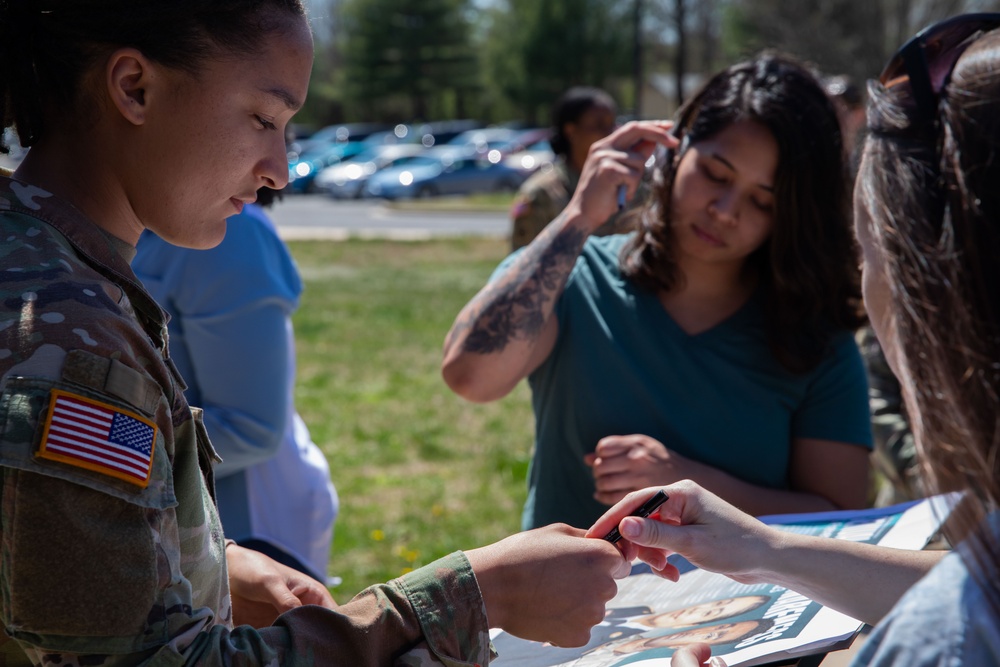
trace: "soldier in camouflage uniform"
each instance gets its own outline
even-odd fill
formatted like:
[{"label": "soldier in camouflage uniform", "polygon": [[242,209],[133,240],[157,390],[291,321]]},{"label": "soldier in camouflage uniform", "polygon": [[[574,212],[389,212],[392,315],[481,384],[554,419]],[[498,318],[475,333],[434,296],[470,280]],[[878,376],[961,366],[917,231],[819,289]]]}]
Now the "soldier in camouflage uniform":
[{"label": "soldier in camouflage uniform", "polygon": [[[33,3],[0,3],[0,46],[11,76],[0,77],[0,111],[5,129],[16,119],[21,142],[34,145],[14,175],[0,175],[0,531],[0,664],[80,666],[173,665],[465,665],[490,661],[490,625],[535,639],[583,644],[615,588],[611,576],[627,574],[628,565],[613,546],[564,527],[524,533],[467,553],[457,552],[388,584],[374,586],[338,608],[321,584],[262,555],[225,542],[212,495],[214,454],[197,409],[186,404],[182,382],[168,356],[166,318],[128,266],[143,226],[194,246],[216,244],[239,197],[264,185],[281,188],[288,179],[281,131],[306,93],[312,50],[302,6],[295,0],[159,2],[54,0],[43,10]],[[212,180],[173,169],[192,157],[218,156]],[[164,178],[177,192],[176,201],[165,197]],[[184,135],[202,123],[204,135]],[[194,116],[178,126],[181,111]]]},{"label": "soldier in camouflage uniform", "polygon": [[[529,244],[567,205],[576,189],[582,167],[593,142],[606,136],[615,128],[616,105],[608,93],[597,88],[575,87],[565,92],[553,107],[553,135],[550,142],[557,157],[553,164],[536,172],[520,188],[511,207],[512,230],[511,235],[512,251]],[[600,236],[628,231],[628,217],[617,213],[593,233]]]}]

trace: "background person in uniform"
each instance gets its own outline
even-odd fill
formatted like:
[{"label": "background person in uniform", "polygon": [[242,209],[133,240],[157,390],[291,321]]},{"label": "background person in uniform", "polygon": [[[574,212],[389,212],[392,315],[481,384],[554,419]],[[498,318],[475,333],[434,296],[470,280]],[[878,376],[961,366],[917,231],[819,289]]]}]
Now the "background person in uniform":
[{"label": "background person in uniform", "polygon": [[389,665],[404,656],[408,665],[488,663],[491,625],[531,639],[583,645],[629,566],[613,546],[563,526],[513,536],[492,545],[450,555],[387,584],[372,587],[337,609],[328,591],[313,579],[258,552],[225,542],[212,495],[214,454],[198,409],[189,406],[168,353],[166,316],[129,268],[142,230],[187,247],[208,248],[222,241],[228,218],[254,199],[259,187],[283,188],[288,177],[283,131],[306,97],[314,50],[303,6],[296,0],[109,0],[0,3],[0,111],[4,129],[14,123],[21,143],[32,146],[12,176],[0,176],[0,477],[0,622],[0,651],[8,664],[119,666],[147,664],[197,665]]},{"label": "background person in uniform", "polygon": [[[592,143],[609,135],[616,127],[617,107],[611,95],[601,89],[590,87],[574,87],[565,92],[554,105],[552,112],[553,129],[550,143],[556,158],[549,169],[540,169],[521,185],[511,208],[511,250],[516,250],[530,243],[565,208],[577,187],[582,169]],[[614,212],[605,225],[594,232],[599,235],[617,233],[625,229],[626,218]]]},{"label": "background person in uniform", "polygon": [[[744,583],[777,583],[876,627],[856,654],[853,665],[941,666],[1000,665],[1000,440],[997,436],[997,416],[1000,412],[1000,264],[1000,189],[1000,13],[957,16],[929,27],[901,48],[869,89],[868,130],[855,192],[855,225],[864,258],[864,294],[870,319],[890,364],[901,383],[916,442],[921,471],[930,493],[963,492],[963,501],[952,510],[942,529],[955,547],[951,552],[903,550],[784,532],[762,524],[691,482],[664,488],[670,497],[659,511],[663,522],[624,517],[659,489],[646,489],[627,498],[593,526],[589,534],[600,536],[616,525],[625,537],[620,543],[627,558],[637,556],[670,579],[678,575],[665,559],[675,551],[703,569],[720,572]],[[696,665],[706,661],[709,651],[703,647],[675,659],[674,667]]]},{"label": "background person in uniform", "polygon": [[338,501],[324,453],[312,442],[308,429],[294,408],[295,350],[291,317],[298,305],[303,284],[291,256],[262,207],[270,207],[277,193],[267,187],[257,190],[257,201],[227,220],[226,236],[218,246],[208,250],[182,248],[166,242],[148,230],[141,235],[131,267],[151,295],[169,313],[169,353],[188,386],[184,393],[190,404],[202,408],[207,433],[223,461],[215,467],[216,500],[225,535],[241,546],[251,548],[326,583]]},{"label": "background person in uniform", "polygon": [[767,53],[719,72],[680,111],[674,131],[681,143],[657,171],[650,205],[637,211],[642,228],[634,233],[597,238],[590,236],[616,208],[616,187],[630,177],[641,179],[649,153],[627,152],[636,142],[627,126],[594,145],[570,205],[532,244],[507,258],[482,290],[462,309],[446,339],[442,373],[457,394],[479,403],[499,399],[528,377],[536,421],[535,445],[522,524],[527,529],[560,520],[583,528],[631,490],[690,477],[757,515],[865,506],[871,438],[865,371],[852,334],[861,321],[857,255],[849,226],[846,176],[836,113],[815,77],[794,60]]}]

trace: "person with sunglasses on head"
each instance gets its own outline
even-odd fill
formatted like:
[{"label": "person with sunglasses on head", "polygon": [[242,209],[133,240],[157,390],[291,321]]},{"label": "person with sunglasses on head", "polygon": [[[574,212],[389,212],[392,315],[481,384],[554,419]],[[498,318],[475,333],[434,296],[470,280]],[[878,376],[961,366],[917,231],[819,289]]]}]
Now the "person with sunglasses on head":
[{"label": "person with sunglasses on head", "polygon": [[[866,503],[871,436],[865,370],[852,333],[861,322],[858,265],[848,217],[847,173],[836,111],[814,74],[799,62],[781,54],[765,53],[719,72],[679,111],[677,123],[628,124],[593,145],[570,205],[529,246],[505,259],[486,286],[459,313],[445,341],[442,373],[457,394],[479,403],[502,398],[527,377],[536,419],[535,447],[521,527],[530,528],[560,521],[585,528],[629,491],[692,477],[755,515],[864,507]],[[668,153],[656,156],[650,198],[636,207],[637,232],[596,238],[591,234],[617,209],[617,192],[642,176],[654,147],[638,128],[660,127]]]},{"label": "person with sunglasses on head", "polygon": [[[659,510],[662,521],[623,518],[659,488],[635,493],[611,510],[590,529],[595,537],[619,525],[624,555],[641,558],[666,577],[676,579],[677,571],[665,559],[675,551],[699,566],[747,583],[774,582],[876,626],[854,659],[856,665],[1000,665],[1000,440],[996,424],[1000,406],[1000,198],[1000,13],[957,16],[925,29],[901,49],[870,88],[869,128],[855,190],[856,231],[864,255],[863,286],[868,313],[891,366],[899,378],[913,428],[923,478],[931,492],[961,492],[964,497],[943,526],[953,550],[949,553],[899,550],[781,532],[760,523],[691,482],[664,489],[671,497]],[[671,665],[685,667],[703,664],[711,653],[707,646],[678,653]]]},{"label": "person with sunglasses on head", "polygon": [[166,314],[138,281],[129,264],[143,230],[186,248],[210,248],[222,241],[228,219],[254,200],[259,187],[281,190],[289,178],[283,131],[305,99],[313,60],[313,42],[300,0],[10,0],[0,5],[0,118],[29,150],[14,173],[0,173],[0,593],[0,663],[100,667],[143,665],[453,665],[485,664],[491,659],[490,626],[518,636],[568,645],[584,645],[629,566],[613,546],[564,526],[515,535],[478,549],[458,551],[386,584],[373,586],[338,607],[323,584],[254,550],[225,541],[214,497],[214,453],[199,409],[187,403],[182,379],[169,354]]}]

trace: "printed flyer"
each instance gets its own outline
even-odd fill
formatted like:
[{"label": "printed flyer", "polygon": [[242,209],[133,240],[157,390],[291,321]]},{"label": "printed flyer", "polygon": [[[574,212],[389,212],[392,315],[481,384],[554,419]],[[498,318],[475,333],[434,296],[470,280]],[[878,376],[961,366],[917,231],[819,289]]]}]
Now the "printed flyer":
[{"label": "printed flyer", "polygon": [[[628,665],[638,667],[667,667],[674,650],[689,643],[711,643],[714,655],[722,656],[730,667],[755,665],[848,647],[864,623],[825,607],[793,591],[771,584],[741,584],[724,576],[701,570],[674,556],[682,574],[679,582],[673,583],[650,573],[641,563],[633,567],[633,575],[619,582],[618,595],[608,603],[605,620],[593,629],[590,641],[585,647],[563,648],[520,639],[499,631],[492,639],[500,657],[491,664],[503,667],[614,667]],[[790,531],[906,549],[922,549],[928,544],[956,499],[952,495],[892,507],[852,512],[833,512],[762,517],[763,521]]]}]

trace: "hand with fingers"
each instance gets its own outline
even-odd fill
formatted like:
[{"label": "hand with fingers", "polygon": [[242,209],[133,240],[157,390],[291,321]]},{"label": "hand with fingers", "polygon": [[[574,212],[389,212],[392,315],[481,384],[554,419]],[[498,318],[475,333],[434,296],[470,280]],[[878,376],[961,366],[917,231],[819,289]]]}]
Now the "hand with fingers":
[{"label": "hand with fingers", "polygon": [[672,656],[670,663],[671,667],[726,667],[726,663],[720,657],[711,657],[711,647],[706,644],[695,644],[678,649]]},{"label": "hand with fingers", "polygon": [[316,580],[300,572],[275,561],[262,553],[230,543],[226,549],[226,553],[233,610],[234,625],[249,625],[259,628],[271,625],[281,613],[300,606],[312,604],[332,609],[338,607],[327,588]]},{"label": "hand with fingers", "polygon": [[[609,510],[587,531],[587,536],[600,537],[618,525],[623,538],[618,544],[627,560],[638,558],[650,565],[653,571],[675,582],[679,575],[677,568],[666,561],[670,554],[679,553],[699,568],[724,574],[741,583],[760,583],[760,572],[757,564],[766,563],[781,535],[779,531],[760,522],[689,480],[673,484],[632,492]],[[669,499],[659,508],[659,519],[645,519],[628,515],[635,509],[662,488]]]},{"label": "hand with fingers", "polygon": [[595,230],[618,210],[618,186],[625,186],[627,200],[634,195],[643,175],[646,163],[659,144],[674,149],[678,142],[671,133],[673,123],[665,121],[631,121],[592,145],[580,177],[579,184],[566,210],[577,212],[593,224]]},{"label": "hand with fingers", "polygon": [[617,592],[615,580],[629,575],[630,565],[608,541],[584,539],[584,531],[564,524],[552,525],[515,534],[491,545],[466,552],[481,589],[491,625],[519,637],[565,647],[582,646],[589,640],[591,628],[604,619],[605,605]]},{"label": "hand with fingers", "polygon": [[584,456],[584,463],[592,468],[595,484],[595,499],[609,506],[623,499],[628,493],[656,485],[670,484],[681,480],[695,478],[703,465],[682,456],[652,437],[640,434],[607,436],[599,441],[594,452]]}]

